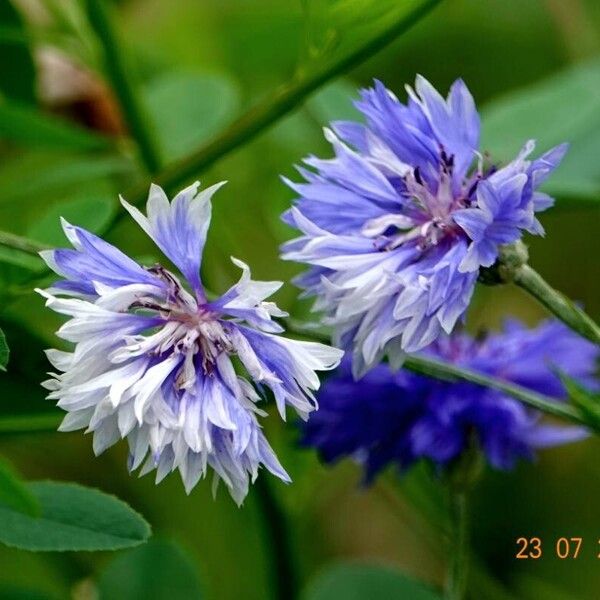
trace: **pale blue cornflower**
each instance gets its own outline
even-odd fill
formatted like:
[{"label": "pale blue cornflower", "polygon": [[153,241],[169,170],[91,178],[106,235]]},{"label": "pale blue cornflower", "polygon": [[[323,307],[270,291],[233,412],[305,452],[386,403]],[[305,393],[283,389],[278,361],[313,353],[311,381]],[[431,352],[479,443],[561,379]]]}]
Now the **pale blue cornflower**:
[{"label": "pale blue cornflower", "polygon": [[[237,259],[231,259],[243,271],[239,281],[218,299],[208,301],[200,276],[201,259],[211,217],[211,196],[222,184],[200,191],[198,182],[179,193],[171,203],[158,185],[150,188],[146,216],[122,199],[123,206],[184,276],[187,286],[160,264],[145,269],[116,248],[84,229],[63,222],[64,232],[75,249],[59,249],[41,253],[49,266],[63,278],[47,291],[40,291],[50,308],[71,318],[58,331],[59,337],[74,344],[73,352],[50,350],[47,357],[59,373],[43,384],[67,415],[59,429],[69,431],[84,428],[93,434],[93,449],[97,455],[122,438],[128,438],[131,471],[141,466],[141,475],[155,469],[157,482],[170,472],[178,469],[188,493],[211,467],[215,484],[222,479],[237,503],[242,502],[261,465],[282,480],[290,481],[262,432],[257,417],[266,415],[258,406],[260,397],[254,386],[270,388],[283,419],[288,405],[304,418],[317,406],[312,392],[320,386],[316,371],[335,368],[343,352],[320,343],[291,340],[279,335],[284,329],[271,319],[287,315],[273,303],[264,301],[283,284],[251,280],[249,267]],[[234,367],[234,356],[244,369]]]},{"label": "pale blue cornflower", "polygon": [[415,89],[408,87],[408,103],[404,105],[378,81],[372,89],[363,90],[357,105],[367,123],[335,122],[324,132],[336,155],[328,161],[311,156],[304,161],[308,168],[298,168],[306,182],[298,183],[284,180],[299,196],[293,208],[285,213],[284,221],[302,232],[302,236],[284,245],[282,258],[310,265],[310,270],[296,280],[309,296],[316,296],[315,310],[325,312],[325,322],[334,328],[334,345],[353,351],[353,371],[358,377],[388,354],[393,363],[400,363],[405,352],[416,352],[434,341],[443,332],[450,333],[466,313],[480,269],[494,264],[501,246],[518,240],[525,231],[536,235],[544,232],[534,213],[552,206],[553,199],[536,190],[560,162],[568,146],[560,145],[534,160],[527,159],[535,147],[530,140],[514,160],[502,167],[487,163],[479,152],[480,120],[472,97],[462,80],[455,81],[446,100],[422,77],[417,77]]}]

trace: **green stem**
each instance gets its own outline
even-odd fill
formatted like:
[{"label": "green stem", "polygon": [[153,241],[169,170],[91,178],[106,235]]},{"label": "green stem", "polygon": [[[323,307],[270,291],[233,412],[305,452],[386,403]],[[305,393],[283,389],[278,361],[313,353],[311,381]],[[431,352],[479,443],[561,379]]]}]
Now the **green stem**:
[{"label": "green stem", "polygon": [[44,244],[35,241],[6,231],[0,231],[0,246],[18,250],[38,257],[40,251],[50,248]]},{"label": "green stem", "polygon": [[[570,405],[559,402],[552,398],[512,383],[464,367],[460,367],[434,358],[416,355],[410,355],[405,358],[403,368],[422,375],[445,381],[464,381],[469,382],[500,391],[538,410],[563,419],[598,430],[600,424]],[[328,339],[314,331],[301,328],[287,321],[288,330],[318,340],[329,342]],[[16,237],[20,244],[30,245],[30,241],[11,234],[4,234],[0,231],[0,245],[4,242],[3,235],[9,236],[7,246],[15,248],[24,249],[18,244],[14,244],[11,238]]]},{"label": "green stem", "polygon": [[600,346],[600,326],[573,302],[561,293],[553,288],[533,269],[528,264],[529,255],[527,247],[523,242],[519,241],[501,247],[498,259],[494,265],[480,270],[479,281],[489,285],[495,285],[501,283],[513,283],[522,288],[535,298],[553,314],[577,333],[596,344]]},{"label": "green stem", "polygon": [[[192,177],[196,176],[221,158],[255,137],[282,117],[289,113],[323,84],[358,65],[383,48],[412,26],[442,0],[427,0],[419,5],[405,17],[394,23],[379,36],[371,40],[343,58],[322,69],[307,74],[299,72],[293,79],[235,121],[224,131],[208,143],[181,160],[163,170],[155,177],[155,182],[170,191]],[[143,185],[123,195],[136,206],[143,203],[147,195],[147,185]],[[114,219],[113,225],[117,223],[124,215],[122,210]]]},{"label": "green stem", "polygon": [[596,322],[570,300],[547,283],[536,271],[526,264],[517,269],[513,277],[514,283],[529,293],[558,318],[573,330],[594,343],[600,346],[600,328]]},{"label": "green stem", "polygon": [[[559,402],[552,398],[512,383],[463,367],[422,355],[407,355],[401,367],[413,372],[444,381],[465,381],[500,391],[538,410],[587,427],[598,427],[597,423],[588,421],[583,415],[572,406]],[[286,324],[288,331],[326,343],[330,342],[329,338],[309,328],[302,328],[297,322],[287,319]]]},{"label": "green stem", "polygon": [[430,377],[447,381],[466,381],[500,391],[538,410],[570,421],[581,425],[592,426],[580,414],[576,409],[566,404],[558,402],[554,399],[520,386],[464,367],[460,367],[432,358],[421,356],[407,356],[402,368]]},{"label": "green stem", "polygon": [[150,120],[146,115],[133,84],[128,74],[129,70],[125,63],[124,54],[111,21],[111,17],[105,0],[86,0],[87,11],[90,23],[96,34],[102,46],[106,74],[111,83],[114,92],[119,102],[122,113],[133,137],[138,145],[141,159],[150,174],[157,173],[161,165],[159,152],[154,138],[149,127]]},{"label": "green stem", "polygon": [[452,541],[450,551],[450,562],[445,596],[446,600],[464,600],[468,578],[469,534],[469,502],[467,489],[450,489],[450,510],[452,535]]},{"label": "green stem", "polygon": [[298,583],[292,553],[292,548],[288,523],[284,512],[271,488],[271,483],[268,479],[269,475],[266,472],[262,472],[255,483],[256,497],[259,504],[268,538],[267,543],[271,571],[274,582],[274,600],[294,600],[298,594]]}]

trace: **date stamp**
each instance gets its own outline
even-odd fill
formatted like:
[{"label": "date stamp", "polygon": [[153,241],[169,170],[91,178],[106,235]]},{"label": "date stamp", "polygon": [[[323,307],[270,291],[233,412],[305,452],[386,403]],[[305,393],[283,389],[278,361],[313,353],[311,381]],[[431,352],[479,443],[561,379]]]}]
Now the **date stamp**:
[{"label": "date stamp", "polygon": [[[549,555],[564,560],[570,559],[573,560],[583,556],[589,549],[589,542],[587,545],[582,537],[561,537],[551,540],[542,541],[542,538],[535,537],[520,537],[516,539],[516,547],[515,558],[521,560],[537,560]],[[600,539],[597,540],[595,548],[596,558],[600,559]]]}]

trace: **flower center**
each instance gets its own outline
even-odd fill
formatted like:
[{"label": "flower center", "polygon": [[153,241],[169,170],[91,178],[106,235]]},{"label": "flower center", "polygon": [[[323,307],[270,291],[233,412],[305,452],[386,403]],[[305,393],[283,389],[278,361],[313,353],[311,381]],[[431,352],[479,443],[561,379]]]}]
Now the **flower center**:
[{"label": "flower center", "polygon": [[391,213],[367,221],[361,231],[363,235],[380,240],[379,251],[391,250],[413,240],[420,251],[437,245],[445,238],[463,235],[462,230],[454,221],[452,215],[454,211],[471,206],[478,182],[483,178],[482,164],[463,181],[458,184],[453,180],[454,157],[446,155],[443,148],[440,152],[440,168],[436,179],[437,187],[433,191],[423,177],[418,167],[403,177],[399,193],[403,199],[400,213]]},{"label": "flower center", "polygon": [[149,312],[161,317],[165,322],[159,329],[150,335],[142,335],[130,336],[125,339],[126,346],[117,353],[123,357],[132,357],[147,353],[157,356],[169,353],[176,355],[183,355],[183,362],[176,375],[175,384],[177,389],[189,389],[196,380],[196,365],[199,360],[206,375],[210,374],[219,355],[224,352],[231,354],[234,350],[226,326],[216,313],[205,304],[201,304],[185,289],[174,275],[159,265],[147,269],[167,284],[166,292],[162,297],[152,296],[140,296],[130,305],[129,310]]}]

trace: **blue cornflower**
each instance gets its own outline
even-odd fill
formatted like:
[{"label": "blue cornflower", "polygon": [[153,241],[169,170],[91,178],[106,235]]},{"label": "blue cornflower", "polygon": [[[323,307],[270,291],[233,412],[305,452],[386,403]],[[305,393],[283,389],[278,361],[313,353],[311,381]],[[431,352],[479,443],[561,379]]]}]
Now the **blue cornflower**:
[{"label": "blue cornflower", "polygon": [[304,161],[309,168],[298,168],[305,183],[285,182],[300,195],[294,207],[283,215],[284,221],[302,232],[302,236],[283,246],[283,258],[311,265],[309,271],[296,280],[308,295],[316,296],[315,310],[324,311],[327,323],[335,328],[334,345],[354,350],[353,369],[358,376],[377,363],[386,352],[396,363],[405,352],[415,352],[427,346],[443,332],[450,333],[467,310],[480,268],[492,265],[498,256],[499,246],[519,240],[524,230],[537,235],[544,232],[534,213],[547,208],[554,202],[549,196],[536,190],[561,160],[568,146],[560,145],[533,161],[526,159],[535,147],[530,140],[515,160],[501,168],[486,165],[479,149],[480,121],[471,95],[462,80],[455,81],[446,100],[422,77],[417,77],[415,90],[408,87],[408,103],[404,105],[378,81],[372,89],[363,90],[357,105],[367,123],[335,122],[324,132],[336,155],[327,161],[311,156]]},{"label": "blue cornflower", "polygon": [[[51,308],[72,318],[58,330],[59,337],[75,344],[73,353],[49,349],[48,359],[59,372],[44,384],[50,391],[49,397],[68,413],[60,428],[63,432],[85,428],[93,433],[93,449],[97,455],[123,437],[129,441],[131,471],[142,465],[141,475],[156,468],[156,482],[178,468],[188,493],[209,468],[213,468],[215,486],[222,478],[236,502],[241,503],[261,465],[284,481],[290,481],[262,432],[256,417],[266,415],[257,405],[260,398],[252,383],[271,388],[282,419],[289,405],[303,417],[315,409],[314,391],[320,386],[316,371],[334,368],[341,358],[341,351],[322,344],[287,339],[279,335],[284,329],[271,318],[287,315],[267,299],[282,283],[252,281],[248,266],[236,259],[231,260],[243,270],[239,282],[217,299],[208,301],[200,277],[201,258],[211,217],[211,196],[222,184],[200,191],[198,182],[179,193],[171,203],[158,185],[150,188],[146,216],[123,200],[123,205],[186,279],[189,289],[171,272],[160,265],[144,268],[110,244],[83,229],[63,222],[64,232],[75,249],[59,249],[41,253],[49,266],[64,278],[42,294]],[[244,371],[234,367],[233,358],[239,359]]]},{"label": "blue cornflower", "polygon": [[[364,466],[367,482],[387,465],[394,464],[404,470],[424,458],[443,470],[475,442],[493,468],[510,469],[518,459],[531,459],[535,449],[566,443],[583,438],[587,432],[579,427],[551,425],[540,420],[541,414],[501,392],[468,383],[449,383],[403,371],[393,372],[384,363],[371,370],[358,383],[352,379],[349,359],[345,359],[338,371],[325,381],[318,398],[321,408],[303,428],[303,444],[315,447],[326,462],[333,462],[344,457],[353,457]],[[501,333],[492,334],[483,339],[473,339],[462,332],[440,338],[425,351],[427,355],[507,380],[559,400],[566,395],[557,369],[591,388],[598,388],[594,375],[599,352],[595,345],[579,337],[557,321],[549,321],[530,331],[515,321],[509,321]]]}]

